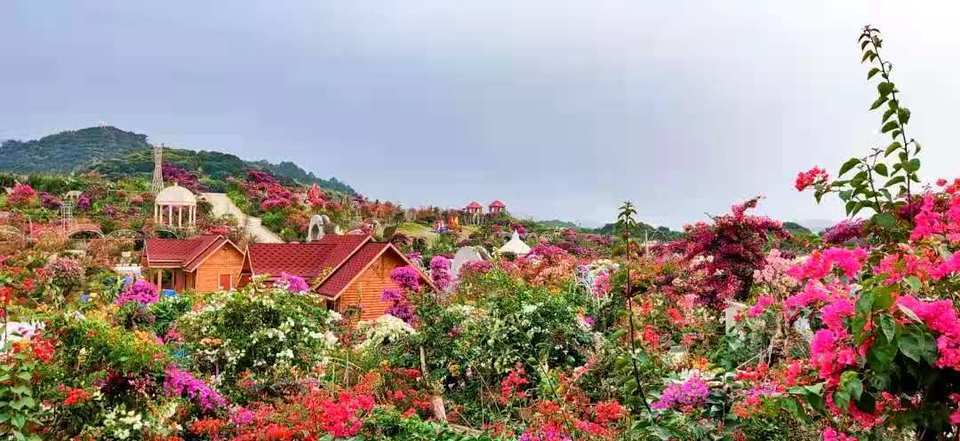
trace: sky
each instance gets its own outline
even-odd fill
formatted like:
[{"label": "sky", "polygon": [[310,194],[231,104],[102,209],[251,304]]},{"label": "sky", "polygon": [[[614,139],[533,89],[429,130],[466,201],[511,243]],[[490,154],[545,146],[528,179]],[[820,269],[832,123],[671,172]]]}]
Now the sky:
[{"label": "sky", "polygon": [[565,219],[593,227],[613,220],[622,201],[633,201],[642,221],[675,228],[728,210],[731,204],[763,194],[759,213],[814,224],[842,219],[841,205],[830,198],[818,206],[809,193],[798,193],[791,187],[797,172],[818,164],[834,174],[845,159],[889,142],[879,134],[880,114],[866,112],[876,87],[868,82],[856,40],[863,25],[872,24],[885,32],[885,57],[895,62],[894,79],[913,114],[908,134],[924,144],[924,179],[960,176],[960,149],[950,143],[960,96],[960,33],[953,30],[960,16],[958,2],[846,1],[578,1],[542,0],[250,1],[4,0],[0,8],[0,139],[33,139],[64,130],[107,124],[148,135],[151,142],[189,148],[226,151],[247,159],[290,160],[322,177],[336,176],[369,197],[415,206],[461,207],[471,201],[505,200],[512,213],[544,219]]}]

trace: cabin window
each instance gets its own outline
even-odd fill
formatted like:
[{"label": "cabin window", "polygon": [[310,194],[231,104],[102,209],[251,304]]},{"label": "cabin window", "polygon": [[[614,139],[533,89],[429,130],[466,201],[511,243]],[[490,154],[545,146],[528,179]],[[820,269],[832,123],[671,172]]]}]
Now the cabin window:
[{"label": "cabin window", "polygon": [[219,274],[219,288],[222,290],[230,290],[233,288],[232,283],[232,278],[231,274]]}]

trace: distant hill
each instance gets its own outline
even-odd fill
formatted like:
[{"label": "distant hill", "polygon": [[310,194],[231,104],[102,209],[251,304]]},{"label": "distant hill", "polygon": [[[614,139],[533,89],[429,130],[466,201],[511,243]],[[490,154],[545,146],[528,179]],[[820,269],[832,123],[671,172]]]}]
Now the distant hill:
[{"label": "distant hill", "polygon": [[543,227],[550,228],[572,229],[577,230],[583,230],[585,229],[573,222],[555,219],[549,220],[539,220],[535,222]]},{"label": "distant hill", "polygon": [[[0,148],[0,171],[24,174],[36,174],[45,173],[58,174],[93,170],[109,177],[152,173],[153,168],[152,147],[147,141],[147,136],[107,126],[63,132],[30,141],[5,141]],[[234,155],[220,152],[167,148],[164,153],[164,162],[196,172],[208,181],[222,181],[231,176],[241,178],[251,169],[265,170],[282,180],[308,185],[315,183],[324,188],[352,195],[356,194],[354,189],[335,178],[322,179],[290,162],[271,163],[267,161],[246,161]]]},{"label": "distant hill", "polygon": [[111,127],[94,127],[72,131],[67,131],[24,142],[14,140],[4,141],[0,147],[0,170],[23,174],[44,173],[68,173],[85,169],[94,163],[136,151],[150,148],[145,135],[128,132]]},{"label": "distant hill", "polygon": [[[631,236],[635,238],[643,238],[646,236],[649,240],[666,241],[672,241],[683,237],[684,232],[675,231],[665,227],[655,227],[651,225],[640,222],[638,222],[637,229],[631,232]],[[615,223],[609,223],[593,231],[599,234],[610,235],[617,234]]]},{"label": "distant hill", "polygon": [[796,236],[801,235],[815,235],[811,230],[796,222],[787,221],[783,223],[783,226],[787,231]]}]

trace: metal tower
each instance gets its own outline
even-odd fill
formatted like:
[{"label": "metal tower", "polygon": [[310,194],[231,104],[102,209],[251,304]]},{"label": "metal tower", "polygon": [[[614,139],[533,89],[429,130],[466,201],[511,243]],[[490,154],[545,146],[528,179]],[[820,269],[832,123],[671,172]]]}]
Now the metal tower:
[{"label": "metal tower", "polygon": [[154,168],[151,189],[154,194],[158,194],[163,189],[162,162],[162,156],[163,144],[155,145],[153,150],[154,160]]}]

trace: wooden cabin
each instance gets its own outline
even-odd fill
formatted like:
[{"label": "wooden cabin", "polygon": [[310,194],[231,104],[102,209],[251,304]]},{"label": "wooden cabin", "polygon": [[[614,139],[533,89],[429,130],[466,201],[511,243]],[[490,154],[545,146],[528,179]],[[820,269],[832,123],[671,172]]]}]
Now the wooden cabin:
[{"label": "wooden cabin", "polygon": [[223,236],[205,235],[186,239],[167,239],[153,238],[145,240],[142,262],[145,278],[155,284],[161,289],[172,289],[178,292],[187,290],[199,292],[209,292],[234,289],[238,286],[239,278],[244,259],[244,252]]},{"label": "wooden cabin", "polygon": [[[374,242],[370,235],[327,235],[311,243],[272,243],[252,244],[248,247],[241,274],[241,285],[247,283],[254,276],[267,276],[267,283],[273,283],[284,273],[304,278],[310,284],[312,291],[326,300],[328,308],[342,313],[352,308],[359,308],[361,320],[374,319],[384,314],[391,304],[381,298],[384,289],[397,286],[389,277],[394,268],[407,265],[415,267],[396,247],[389,243]],[[430,287],[431,283],[428,277],[421,273],[423,285]]]}]

